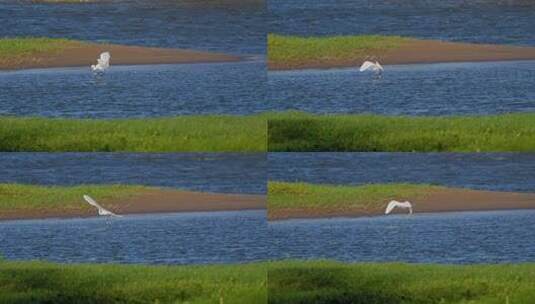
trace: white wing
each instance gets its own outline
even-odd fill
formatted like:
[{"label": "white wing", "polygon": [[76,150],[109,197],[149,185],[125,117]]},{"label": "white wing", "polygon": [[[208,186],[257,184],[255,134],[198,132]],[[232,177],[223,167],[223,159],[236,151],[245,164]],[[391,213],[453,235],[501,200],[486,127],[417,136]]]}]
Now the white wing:
[{"label": "white wing", "polygon": [[110,215],[114,216],[121,217],[120,215],[116,215],[116,214],[104,208],[100,205],[93,199],[89,196],[87,195],[83,195],[83,198],[91,205],[97,208],[98,210],[99,215]]},{"label": "white wing", "polygon": [[404,207],[404,208],[408,208],[411,215],[413,212],[412,205],[409,201],[405,201],[404,203],[403,201]]},{"label": "white wing", "polygon": [[382,66],[379,62],[378,63],[376,60],[375,65],[380,71],[383,71],[384,70]]},{"label": "white wing", "polygon": [[374,63],[369,61],[365,61],[361,66],[359,70],[361,72],[365,71],[376,66],[375,65]]},{"label": "white wing", "polygon": [[393,200],[389,202],[385,211],[385,214],[389,214],[397,205],[398,207],[399,202],[398,202],[394,200]]},{"label": "white wing", "polygon": [[103,206],[101,206],[94,200],[89,196],[87,195],[83,195],[83,197],[86,201],[87,202],[91,205],[99,209],[105,209],[101,207]]},{"label": "white wing", "polygon": [[111,58],[111,56],[109,52],[104,52],[100,54],[100,59],[104,62],[109,62],[109,61]]},{"label": "white wing", "polygon": [[102,68],[106,68],[109,67],[109,62],[111,58],[111,56],[109,52],[104,52],[100,54],[100,58],[98,60],[97,58],[98,65],[102,67]]},{"label": "white wing", "polygon": [[385,211],[385,214],[389,214],[394,208],[398,207],[406,209],[409,209],[410,214],[413,214],[412,205],[409,201],[399,202],[395,200],[393,200],[389,202]]}]

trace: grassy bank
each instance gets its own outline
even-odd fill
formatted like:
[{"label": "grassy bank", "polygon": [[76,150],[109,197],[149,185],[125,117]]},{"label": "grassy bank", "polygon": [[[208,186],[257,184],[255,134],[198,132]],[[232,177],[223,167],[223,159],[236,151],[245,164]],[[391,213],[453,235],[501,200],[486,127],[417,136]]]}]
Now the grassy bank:
[{"label": "grassy bank", "polygon": [[466,266],[411,264],[345,264],[325,261],[299,262],[286,261],[271,264],[268,274],[268,291],[270,304],[303,304],[307,303],[324,304],[465,304],[529,304],[535,302],[535,264],[513,265],[476,265]]},{"label": "grassy bank", "polygon": [[352,36],[307,37],[285,36],[273,34],[268,34],[268,60],[270,68],[285,69],[299,68],[303,66],[329,64],[339,61],[348,61],[363,60],[366,56],[373,55],[389,50],[395,49],[412,39],[395,36],[364,35]]},{"label": "grassy bank", "polygon": [[212,116],[182,116],[170,118],[98,120],[80,119],[15,118],[9,117],[0,118],[0,151],[7,152],[18,152],[22,151],[35,152],[41,151],[54,152],[68,151],[87,152],[101,151],[106,152],[219,152],[261,152],[266,150],[266,119],[262,116],[236,116],[214,115]]},{"label": "grassy bank", "polygon": [[66,265],[36,262],[0,262],[0,303],[82,303],[86,304],[95,303],[103,304],[114,303],[186,303],[194,304],[211,303],[229,304],[234,303],[266,303],[266,272],[263,264],[246,265],[192,266],[77,265]]},{"label": "grassy bank", "polygon": [[3,213],[28,210],[39,210],[43,209],[50,210],[93,210],[93,208],[83,201],[82,196],[87,194],[99,201],[123,199],[152,188],[141,186],[119,185],[87,185],[67,187],[65,186],[47,186],[12,184],[0,184],[0,213]]},{"label": "grassy bank", "polygon": [[437,186],[413,184],[371,184],[356,186],[333,185],[319,184],[275,182],[271,181],[268,184],[268,213],[275,213],[280,210],[295,209],[329,209],[336,210],[359,209],[370,212],[379,209],[383,210],[385,202],[393,199],[400,200],[406,200],[424,197],[431,192],[446,188]]},{"label": "grassy bank", "polygon": [[73,40],[57,38],[31,37],[22,37],[20,38],[4,38],[0,39],[0,63],[11,61],[21,61],[32,60],[33,57],[37,57],[41,55],[60,52],[67,48],[80,46],[83,42]]},{"label": "grassy bank", "polygon": [[268,150],[274,152],[290,151],[294,152],[307,151],[353,151],[370,152],[375,151],[398,152],[535,152],[535,113],[494,115],[490,116],[425,117],[363,115],[317,115],[289,112],[270,116],[268,124]]}]

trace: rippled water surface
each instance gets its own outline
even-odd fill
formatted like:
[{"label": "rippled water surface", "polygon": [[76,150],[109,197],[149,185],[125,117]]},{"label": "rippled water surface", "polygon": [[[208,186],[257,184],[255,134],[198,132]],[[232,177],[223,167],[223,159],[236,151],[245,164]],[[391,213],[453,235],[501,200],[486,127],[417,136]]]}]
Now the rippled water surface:
[{"label": "rippled water surface", "polygon": [[535,233],[532,228],[535,224],[535,211],[478,212],[405,215],[369,218],[308,220],[293,220],[269,223],[270,248],[281,258],[304,259],[313,259],[324,258],[355,262],[375,262],[398,261],[421,263],[492,263],[531,262],[535,261]]},{"label": "rippled water surface", "polygon": [[246,1],[212,1],[156,0],[152,1],[132,0],[91,1],[94,3],[79,3],[75,4],[63,3],[45,4],[32,1],[2,0],[0,4],[0,36],[36,36],[57,37],[114,43],[177,48],[188,48],[242,54],[260,54],[265,52],[265,6],[263,1],[250,0]]},{"label": "rippled water surface", "polygon": [[14,183],[52,185],[109,184],[113,183],[130,184],[137,184],[160,187],[169,187],[209,192],[218,192],[263,194],[266,190],[267,161],[265,153],[102,153],[0,153],[0,183]]},{"label": "rippled water surface", "polygon": [[375,34],[413,36],[422,38],[483,43],[497,43],[529,45],[535,45],[535,37],[532,32],[535,27],[535,2],[528,0],[423,0],[404,1],[386,0],[336,0],[314,1],[292,0],[269,0],[268,4],[271,21],[269,32],[299,35],[326,35]]},{"label": "rippled water surface", "polygon": [[266,76],[263,62],[253,60],[237,63],[163,65],[131,66],[113,66],[103,75],[94,75],[89,68],[74,68],[31,70],[11,72],[0,72],[0,115],[88,118],[157,117],[190,114],[250,114],[266,110],[265,96]]},{"label": "rippled water surface", "polygon": [[446,115],[469,114],[494,114],[512,112],[526,112],[535,111],[535,91],[533,85],[535,78],[535,61],[518,61],[512,62],[460,63],[401,65],[385,66],[385,71],[382,78],[377,78],[368,73],[360,73],[356,68],[344,69],[288,71],[268,72],[268,99],[272,107],[282,110],[296,110],[320,113],[369,113],[393,115]]},{"label": "rippled water surface", "polygon": [[268,157],[268,171],[269,179],[281,181],[355,185],[371,183],[424,183],[475,189],[503,191],[535,192],[535,154],[529,153],[270,153]]},{"label": "rippled water surface", "polygon": [[7,259],[27,260],[38,259],[61,262],[123,263],[178,264],[231,263],[256,261],[265,259],[267,230],[264,211],[245,211],[240,212],[189,213],[160,215],[128,216],[109,220],[101,218],[56,220],[33,220],[0,222],[0,254]]}]

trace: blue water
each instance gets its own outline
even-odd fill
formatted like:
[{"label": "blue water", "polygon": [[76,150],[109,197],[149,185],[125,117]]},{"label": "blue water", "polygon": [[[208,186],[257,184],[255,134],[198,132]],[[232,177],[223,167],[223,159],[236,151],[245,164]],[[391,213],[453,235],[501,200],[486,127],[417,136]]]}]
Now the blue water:
[{"label": "blue water", "polygon": [[372,183],[423,183],[436,184],[453,187],[462,187],[485,190],[523,192],[535,192],[535,154],[531,153],[268,153],[268,175],[270,180],[294,182],[357,185]]},{"label": "blue water", "polygon": [[0,115],[93,118],[155,117],[197,114],[252,114],[268,111],[296,110],[319,113],[370,113],[394,115],[422,115],[491,114],[535,111],[535,91],[531,88],[535,78],[535,61],[434,64],[387,66],[383,78],[377,79],[352,69],[314,70],[271,72],[266,76],[264,62],[252,60],[238,63],[131,66],[114,66],[105,75],[96,77],[86,68],[70,68],[0,72]]},{"label": "blue water", "polygon": [[535,261],[535,233],[533,229],[535,222],[535,211],[519,210],[521,211],[478,212],[402,215],[368,218],[345,219],[296,220],[269,223],[269,246],[280,258],[293,259],[316,259],[321,258],[355,262],[383,262],[398,261],[420,263],[453,263],[457,264],[478,263],[514,263]]},{"label": "blue water", "polygon": [[157,117],[196,114],[252,114],[268,109],[265,99],[266,75],[263,61],[253,60],[237,63],[125,66],[112,66],[104,75],[96,76],[90,72],[89,67],[33,70],[27,70],[12,72],[0,72],[0,115],[87,118]]},{"label": "blue water", "polygon": [[149,46],[198,49],[239,54],[261,54],[265,52],[265,42],[266,26],[264,1],[217,1],[197,0],[193,1],[175,0],[158,0],[154,1],[130,0],[95,1],[91,3],[65,4],[40,4],[32,1],[2,0],[0,4],[0,36],[37,36],[58,37],[103,42]]},{"label": "blue water", "polygon": [[332,35],[375,34],[412,36],[422,38],[484,43],[535,45],[535,36],[533,32],[535,25],[535,2],[528,0],[414,0],[407,1],[385,0],[327,0],[317,1],[295,0],[269,0],[268,4],[270,19],[269,32],[307,36],[316,35]]},{"label": "blue water", "polygon": [[378,79],[367,73],[359,73],[357,68],[322,70],[278,71],[268,72],[268,98],[270,105],[278,110],[296,110],[319,113],[370,113],[392,115],[432,115],[491,114],[535,111],[535,91],[533,85],[535,78],[535,61],[460,63],[402,65],[385,66],[384,76]]},{"label": "blue water", "polygon": [[8,259],[24,260],[37,259],[60,262],[77,263],[83,262],[100,263],[186,264],[240,263],[262,260],[266,257],[267,228],[264,211],[245,211],[239,212],[190,213],[158,215],[128,216],[121,218],[106,219],[100,218],[57,220],[33,220],[0,222],[0,255]]},{"label": "blue water", "polygon": [[138,184],[159,187],[168,187],[198,191],[236,193],[262,194],[266,193],[267,162],[265,153],[109,153],[0,153],[0,183],[15,183],[49,185],[108,184]]},{"label": "blue water", "polygon": [[347,219],[291,220],[266,223],[265,213],[260,211],[197,213],[131,216],[109,220],[101,218],[80,219],[5,221],[0,223],[0,254],[8,259],[20,260],[37,259],[61,262],[137,263],[156,264],[191,264],[247,262],[278,259],[313,259],[324,258],[355,262],[370,261],[378,262],[399,261],[422,263],[494,263],[527,262],[535,260],[535,248],[531,240],[535,235],[531,228],[535,223],[535,211],[514,211],[446,213],[436,214],[395,215],[382,217]]}]

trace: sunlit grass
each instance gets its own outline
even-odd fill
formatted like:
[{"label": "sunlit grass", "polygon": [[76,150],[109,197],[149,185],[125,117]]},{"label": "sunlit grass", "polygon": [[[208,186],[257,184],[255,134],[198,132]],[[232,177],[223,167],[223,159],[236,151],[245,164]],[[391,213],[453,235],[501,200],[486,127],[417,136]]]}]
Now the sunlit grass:
[{"label": "sunlit grass", "polygon": [[37,56],[43,54],[57,53],[69,47],[80,46],[83,42],[73,40],[58,38],[34,37],[20,37],[16,38],[0,38],[0,61],[22,60],[28,57]]},{"label": "sunlit grass", "polygon": [[94,120],[88,119],[60,119],[38,118],[22,118],[8,117],[0,118],[0,151],[14,152],[25,151],[35,152],[40,151],[55,152],[66,151],[89,152],[206,152],[259,152],[266,151],[267,142],[266,135],[266,118],[260,115],[256,116],[241,116],[213,115],[211,116],[182,116],[170,118]]},{"label": "sunlit grass", "polygon": [[[126,185],[91,185],[69,186],[48,186],[15,184],[0,184],[0,213],[41,209],[50,211],[79,210],[88,210],[92,208],[81,199],[84,194],[88,194],[98,201],[110,201],[127,198],[152,188],[142,186]],[[112,206],[113,204],[107,206]]]},{"label": "sunlit grass", "polygon": [[23,303],[53,303],[57,304],[68,303],[100,304],[123,303],[170,303],[211,304],[266,303],[267,294],[266,269],[265,264],[258,264],[198,266],[160,266],[85,264],[87,265],[67,265],[37,262],[9,262],[0,260],[0,303],[10,304]]},{"label": "sunlit grass", "polygon": [[535,152],[535,113],[526,113],[480,116],[454,116],[432,117],[364,115],[318,115],[288,112],[270,116],[268,124],[268,149],[273,152],[282,151],[292,152],[311,151],[351,151],[372,152],[377,151],[394,152]]},{"label": "sunlit grass", "polygon": [[364,35],[348,36],[303,37],[268,34],[268,59],[270,66],[274,66],[278,68],[297,68],[309,65],[314,65],[336,61],[358,61],[369,55],[377,55],[377,53],[398,48],[405,43],[412,39],[396,36]]},{"label": "sunlit grass", "polygon": [[264,152],[268,149],[273,152],[331,151],[392,152],[535,152],[535,113],[526,113],[480,116],[442,116],[438,117],[361,115],[318,115],[294,112],[282,112],[248,116],[216,115],[183,116],[168,118],[130,119],[65,119],[0,117],[0,151],[9,152],[27,151],[32,152],[44,151],[51,152],[93,152],[97,151],[108,152]]},{"label": "sunlit grass", "polygon": [[329,261],[284,261],[270,264],[268,275],[269,285],[268,291],[270,304],[303,304],[307,303],[324,304],[466,304],[528,304],[535,303],[535,264],[499,265],[441,265],[423,264],[375,263],[347,264]]}]

